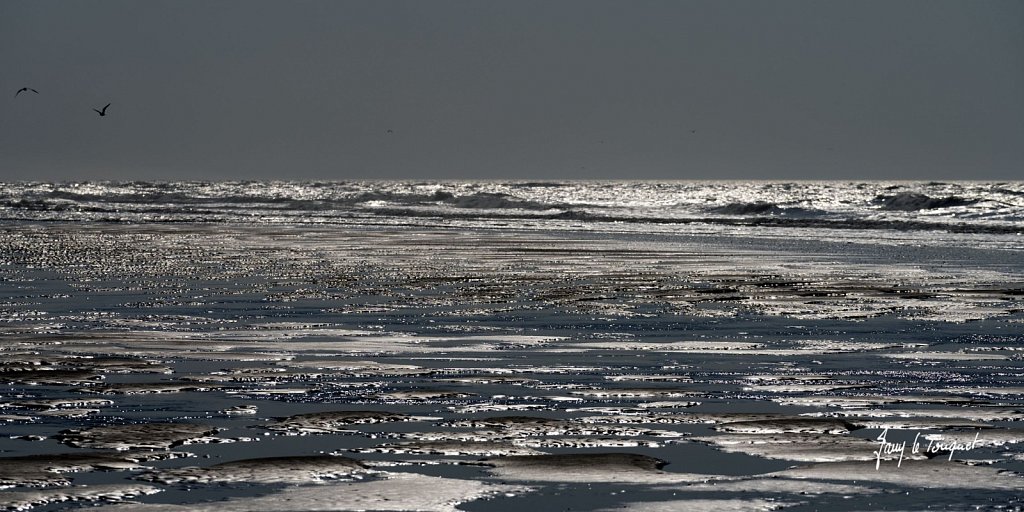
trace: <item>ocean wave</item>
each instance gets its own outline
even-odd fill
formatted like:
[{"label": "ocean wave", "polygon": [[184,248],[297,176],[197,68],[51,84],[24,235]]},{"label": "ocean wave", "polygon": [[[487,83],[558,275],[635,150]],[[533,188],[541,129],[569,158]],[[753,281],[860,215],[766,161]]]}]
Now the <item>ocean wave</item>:
[{"label": "ocean wave", "polygon": [[488,209],[513,209],[536,210],[548,210],[561,208],[560,206],[536,201],[519,199],[502,193],[490,193],[482,192],[463,196],[451,195],[443,201],[452,206],[459,208]]},{"label": "ocean wave", "polygon": [[781,206],[773,202],[761,201],[754,202],[743,202],[731,203],[721,206],[711,208],[707,210],[709,213],[734,216],[790,216],[803,217],[818,216],[826,214],[824,211],[799,207]]},{"label": "ocean wave", "polygon": [[[0,183],[0,219],[10,221],[29,220],[83,222],[200,222],[341,224],[379,217],[481,220],[543,220],[604,223],[693,224],[845,229],[933,230],[964,233],[1018,233],[1024,231],[1024,183],[955,183],[951,184],[827,183],[617,182],[378,182],[321,182],[29,183]],[[955,207],[956,216],[937,218],[934,212]]]},{"label": "ocean wave", "polygon": [[712,208],[711,212],[729,215],[755,215],[779,213],[782,209],[775,203],[758,201],[750,203],[731,203],[723,206]]},{"label": "ocean wave", "polygon": [[13,207],[23,206],[28,202],[53,205],[60,204],[120,204],[129,205],[136,204],[151,205],[155,204],[164,205],[228,204],[288,204],[295,203],[296,199],[288,197],[247,195],[218,195],[202,196],[179,191],[168,192],[160,191],[140,191],[108,194],[89,192],[78,192],[63,190],[54,190],[46,192],[26,194],[23,198],[12,201],[8,200],[4,203]]},{"label": "ocean wave", "polygon": [[533,182],[519,182],[509,183],[508,186],[512,188],[560,188],[570,186],[570,183],[559,182],[531,181]]},{"label": "ocean wave", "polygon": [[330,201],[339,206],[353,206],[376,202],[392,205],[418,206],[440,204],[456,208],[491,210],[516,209],[525,210],[546,210],[559,209],[560,205],[550,204],[542,202],[517,198],[508,194],[493,192],[479,192],[467,194],[458,194],[442,190],[437,190],[430,194],[400,193],[385,191],[374,191],[364,192],[352,197]]},{"label": "ocean wave", "polygon": [[1005,187],[997,187],[992,189],[993,192],[1019,197],[1024,197],[1024,191],[1020,190],[1016,190]]},{"label": "ocean wave", "polygon": [[882,195],[876,196],[874,203],[881,205],[882,210],[899,211],[914,211],[972,205],[978,202],[976,199],[969,199],[957,196],[950,196],[938,198],[919,193],[906,192],[902,192],[891,196]]},{"label": "ocean wave", "polygon": [[351,196],[306,198],[277,194],[211,194],[207,192],[201,195],[190,191],[149,190],[112,193],[80,192],[59,189],[42,192],[30,192],[17,197],[0,198],[0,206],[13,209],[23,209],[35,211],[61,211],[106,210],[105,204],[114,210],[121,208],[153,207],[168,210],[200,206],[207,207],[216,205],[260,207],[264,208],[315,211],[355,207],[377,202],[395,205],[423,205],[444,204],[454,208],[494,210],[514,209],[543,211],[557,209],[561,206],[538,201],[518,198],[505,193],[485,192],[458,194],[441,190],[425,194],[384,191],[364,191]]}]

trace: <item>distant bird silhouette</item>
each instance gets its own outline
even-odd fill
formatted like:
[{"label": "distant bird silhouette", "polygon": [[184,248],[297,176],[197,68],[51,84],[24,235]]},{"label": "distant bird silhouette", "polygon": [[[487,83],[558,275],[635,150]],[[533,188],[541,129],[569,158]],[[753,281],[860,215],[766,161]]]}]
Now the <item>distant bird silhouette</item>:
[{"label": "distant bird silhouette", "polygon": [[388,134],[392,134],[394,133],[392,129],[387,129],[386,132]]},{"label": "distant bird silhouette", "polygon": [[102,110],[99,110],[94,108],[93,110],[99,114],[101,116],[105,116],[107,108],[111,105],[110,104],[109,102],[107,105],[102,108]]},{"label": "distant bird silhouette", "polygon": [[23,87],[17,91],[15,95],[16,97],[21,94],[20,93],[28,91],[30,91],[34,93],[39,94],[38,91],[33,88],[27,87]]}]

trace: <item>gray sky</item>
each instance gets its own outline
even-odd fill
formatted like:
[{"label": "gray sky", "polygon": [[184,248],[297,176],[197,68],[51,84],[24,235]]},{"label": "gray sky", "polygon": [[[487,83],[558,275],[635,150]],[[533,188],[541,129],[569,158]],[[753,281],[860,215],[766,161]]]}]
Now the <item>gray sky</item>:
[{"label": "gray sky", "polygon": [[[420,0],[400,1],[79,1],[1,0],[0,13],[0,179],[249,179],[468,178],[513,179],[645,178],[660,179],[767,178],[784,179],[1024,179],[1024,1],[866,1]],[[90,110],[112,102],[105,118]],[[13,94],[25,85],[40,92]]]}]

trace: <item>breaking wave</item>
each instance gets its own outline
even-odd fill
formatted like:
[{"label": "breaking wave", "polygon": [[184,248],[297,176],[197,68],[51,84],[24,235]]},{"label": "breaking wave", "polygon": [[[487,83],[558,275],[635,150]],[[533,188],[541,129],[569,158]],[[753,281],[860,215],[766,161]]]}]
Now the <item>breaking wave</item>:
[{"label": "breaking wave", "polygon": [[727,205],[712,208],[708,211],[717,214],[740,216],[775,215],[786,215],[811,216],[826,213],[821,211],[797,207],[785,207],[771,202],[761,201],[747,203],[743,202],[725,204]]},{"label": "breaking wave", "polygon": [[552,228],[564,230],[565,222],[642,225],[693,224],[875,230],[937,230],[946,232],[1007,234],[1024,232],[1024,184],[1017,182],[989,183],[893,183],[658,182],[377,182],[175,182],[0,183],[0,221],[238,223],[342,224],[391,217],[386,222],[399,223],[406,219],[435,219],[450,220],[553,221]]},{"label": "breaking wave", "polygon": [[458,208],[487,209],[514,209],[537,210],[549,210],[559,208],[559,206],[535,201],[518,199],[503,193],[492,193],[486,192],[476,193],[464,196],[458,196],[451,193],[440,191],[434,194],[435,199]]},{"label": "breaking wave", "polygon": [[903,192],[892,196],[887,196],[883,195],[875,197],[875,203],[881,205],[882,210],[905,211],[914,211],[972,205],[979,201],[972,199],[967,199],[955,196],[951,196],[936,198],[920,193]]},{"label": "breaking wave", "polygon": [[732,203],[722,206],[714,208],[710,211],[728,215],[748,215],[771,214],[780,212],[782,210],[776,205],[769,202],[754,202],[752,203]]}]

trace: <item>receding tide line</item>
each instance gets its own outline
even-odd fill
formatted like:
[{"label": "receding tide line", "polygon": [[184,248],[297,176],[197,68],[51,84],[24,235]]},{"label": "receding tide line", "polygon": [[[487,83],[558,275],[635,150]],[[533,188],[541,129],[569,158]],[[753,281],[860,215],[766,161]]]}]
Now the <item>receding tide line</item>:
[{"label": "receding tide line", "polygon": [[[875,439],[880,443],[879,449],[873,452],[876,457],[876,471],[880,468],[881,457],[899,453],[897,467],[901,466],[902,461],[906,455],[907,441],[891,442],[887,441],[888,427]],[[932,439],[924,449],[923,454],[934,454],[948,451],[949,455],[947,460],[951,461],[954,453],[958,451],[968,451],[974,449],[979,443],[980,430],[970,443],[952,441],[944,443]],[[919,440],[921,435],[919,431],[915,436],[911,446],[911,454],[923,453]]]}]

